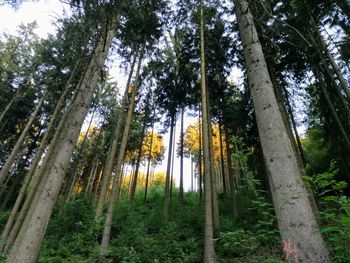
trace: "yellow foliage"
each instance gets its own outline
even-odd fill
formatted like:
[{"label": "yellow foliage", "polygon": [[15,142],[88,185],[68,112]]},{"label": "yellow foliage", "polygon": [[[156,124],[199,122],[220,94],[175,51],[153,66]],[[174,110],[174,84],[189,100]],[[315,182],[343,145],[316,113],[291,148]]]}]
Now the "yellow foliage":
[{"label": "yellow foliage", "polygon": [[[184,134],[184,153],[188,155],[197,156],[199,152],[200,147],[199,143],[200,139],[199,128],[200,123],[197,120],[197,122],[189,125]],[[220,139],[219,126],[218,124],[214,124],[213,126],[212,124],[212,133],[213,153],[214,159],[216,162],[220,162]],[[223,152],[223,156],[225,160],[227,155],[226,151],[225,142],[225,138],[223,134],[222,133]]]}]

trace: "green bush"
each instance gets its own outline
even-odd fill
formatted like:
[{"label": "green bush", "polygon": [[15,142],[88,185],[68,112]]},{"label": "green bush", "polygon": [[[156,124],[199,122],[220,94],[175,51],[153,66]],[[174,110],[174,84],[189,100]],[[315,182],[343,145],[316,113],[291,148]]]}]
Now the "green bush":
[{"label": "green bush", "polygon": [[217,250],[220,255],[224,257],[237,257],[246,256],[254,252],[258,249],[260,245],[258,239],[254,235],[254,233],[240,229],[232,232],[226,232],[220,233],[219,237],[216,240]]}]

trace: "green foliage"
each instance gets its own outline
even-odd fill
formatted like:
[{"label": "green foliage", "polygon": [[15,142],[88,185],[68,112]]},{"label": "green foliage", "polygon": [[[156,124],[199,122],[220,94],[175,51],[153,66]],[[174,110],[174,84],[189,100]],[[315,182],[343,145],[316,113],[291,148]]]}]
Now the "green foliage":
[{"label": "green foliage", "polygon": [[[177,204],[173,204],[172,213],[170,217],[170,221],[166,224],[162,222],[162,201],[163,189],[156,187],[151,190],[148,197],[146,206],[138,205],[138,195],[136,198],[136,205],[131,207],[128,200],[122,198],[117,208],[112,231],[114,232],[108,257],[113,262],[195,262],[200,260],[201,256],[202,218],[198,216],[201,212],[197,206],[198,202],[192,201],[185,209],[180,210]],[[198,224],[200,229],[197,228]]]},{"label": "green foliage", "polygon": [[331,253],[332,262],[340,262],[338,263],[348,262],[350,251],[350,199],[343,194],[343,190],[347,188],[347,183],[343,181],[337,181],[335,178],[339,171],[338,165],[336,161],[332,160],[330,164],[329,170],[323,173],[317,174],[310,178],[314,187],[315,192],[320,199],[320,203],[321,209],[319,213],[319,217],[321,221],[321,231],[324,236]]},{"label": "green foliage", "polygon": [[2,231],[2,230],[5,226],[7,221],[10,214],[10,211],[4,211],[0,213],[0,231]]},{"label": "green foliage", "polygon": [[50,222],[47,233],[45,238],[41,255],[40,262],[85,262],[78,258],[88,258],[91,253],[94,249],[97,239],[96,233],[98,233],[94,221],[94,210],[90,200],[83,198],[78,198],[67,201],[62,215],[56,214]]},{"label": "green foliage", "polygon": [[256,251],[259,247],[259,243],[257,239],[253,233],[241,229],[233,232],[229,232],[221,233],[217,241],[217,247],[219,252],[223,255],[232,257],[241,256],[245,256],[250,254]]}]

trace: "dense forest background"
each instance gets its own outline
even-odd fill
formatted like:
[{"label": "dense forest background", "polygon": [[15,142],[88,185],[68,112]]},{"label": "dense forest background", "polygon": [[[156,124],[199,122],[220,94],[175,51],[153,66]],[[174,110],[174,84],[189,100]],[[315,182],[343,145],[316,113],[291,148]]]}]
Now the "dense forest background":
[{"label": "dense forest background", "polygon": [[[68,6],[71,14],[56,20],[57,32],[44,39],[35,34],[36,23],[21,25],[16,34],[3,33],[0,39],[0,261],[5,262],[223,262],[350,262],[350,138],[350,3],[346,0],[259,0],[255,1],[181,0],[73,0],[61,2]],[[125,85],[111,74],[112,57],[117,57],[124,72]],[[241,71],[241,81],[235,83],[230,76],[233,69]],[[2,3],[18,10],[24,1],[6,1]],[[166,161],[166,170],[161,173],[155,168]]]}]

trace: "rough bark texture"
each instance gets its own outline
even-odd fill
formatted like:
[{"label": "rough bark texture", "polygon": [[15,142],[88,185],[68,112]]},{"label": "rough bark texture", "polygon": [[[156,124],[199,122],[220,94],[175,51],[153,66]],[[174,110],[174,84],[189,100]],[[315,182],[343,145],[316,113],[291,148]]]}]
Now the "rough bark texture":
[{"label": "rough bark texture", "polygon": [[127,113],[126,120],[119,152],[118,155],[115,171],[116,171],[112,186],[112,190],[110,196],[107,213],[106,215],[103,233],[101,244],[100,252],[101,256],[105,254],[108,248],[110,240],[111,230],[114,211],[121,182],[121,176],[122,166],[124,159],[129,133],[132,120],[133,113],[135,106],[136,102],[136,98],[139,82],[141,64],[143,57],[143,50],[138,61],[137,71],[133,87],[132,86],[132,91],[129,108]]},{"label": "rough bark texture", "polygon": [[28,223],[22,228],[8,257],[7,262],[12,263],[18,262],[25,263],[37,262],[43,237],[45,233],[50,216],[60,190],[70,159],[73,150],[86,114],[90,105],[95,87],[96,87],[99,75],[109,50],[115,33],[116,20],[110,26],[106,33],[106,37],[101,39],[95,49],[94,54],[91,60],[75,100],[72,105],[71,109],[67,114],[67,120],[57,136],[58,142],[48,163],[45,173],[48,174],[43,191],[38,192],[38,201],[29,216]]},{"label": "rough bark texture", "polygon": [[247,0],[235,0],[235,7],[239,28],[241,38],[244,50],[245,61],[248,72],[249,83],[253,99],[258,128],[269,178],[271,190],[281,236],[285,258],[289,262],[329,262],[328,252],[323,241],[309,201],[307,192],[303,184],[300,171],[280,113],[262,50]]},{"label": "rough bark texture", "polygon": [[[7,238],[8,247],[12,246],[13,240],[17,236],[19,228],[23,221],[24,217],[31,202],[31,200],[34,195],[37,185],[40,181],[40,175],[37,173],[37,177],[32,184],[31,190],[20,211],[16,220],[16,228],[14,225],[15,221],[15,217],[21,205],[28,187],[32,180],[33,176],[36,171],[40,161],[55,128],[55,124],[57,120],[58,116],[62,109],[65,98],[69,90],[72,81],[76,75],[77,71],[80,66],[81,59],[79,59],[76,64],[58,101],[49,122],[48,127],[32,162],[29,170],[25,178],[10,215],[5,227],[2,233],[0,241],[0,251],[3,251],[5,247],[5,241]],[[10,230],[13,233],[10,236]]]},{"label": "rough bark texture", "polygon": [[203,262],[208,263],[212,263],[216,262],[216,255],[214,247],[213,224],[213,217],[212,190],[211,169],[210,152],[210,148],[209,146],[211,133],[209,135],[208,118],[209,120],[208,113],[207,99],[206,74],[205,54],[204,39],[204,13],[203,0],[201,0],[200,5],[200,38],[201,70],[201,89],[202,121],[203,152],[204,162],[204,192],[205,214],[204,242],[204,257]]}]

